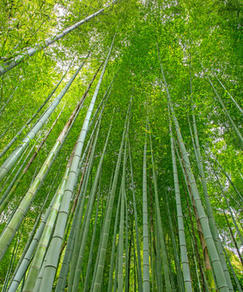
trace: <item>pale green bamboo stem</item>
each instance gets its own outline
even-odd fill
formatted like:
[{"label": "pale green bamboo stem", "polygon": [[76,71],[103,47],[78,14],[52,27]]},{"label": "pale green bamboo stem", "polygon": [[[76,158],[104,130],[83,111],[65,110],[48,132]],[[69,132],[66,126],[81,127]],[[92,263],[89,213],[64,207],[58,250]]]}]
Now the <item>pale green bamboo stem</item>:
[{"label": "pale green bamboo stem", "polygon": [[234,269],[229,258],[225,249],[224,248],[224,252],[228,263],[232,272],[235,282],[237,286],[238,291],[241,292],[242,292],[242,289],[237,276],[235,273]]},{"label": "pale green bamboo stem", "polygon": [[16,268],[16,272],[12,282],[9,288],[8,292],[14,292],[17,290],[20,283],[28,267],[35,249],[38,244],[39,241],[45,227],[46,222],[48,218],[50,212],[55,199],[55,195],[50,204],[50,205],[46,211],[44,216],[28,248],[18,268]]},{"label": "pale green bamboo stem", "polygon": [[134,215],[135,224],[136,236],[136,243],[138,262],[138,288],[139,292],[142,292],[142,276],[141,261],[140,244],[139,237],[138,220],[136,202],[135,191],[135,187],[133,176],[132,160],[131,155],[130,142],[130,140],[128,144],[129,146],[129,151],[130,169],[131,178],[132,188],[133,201]]},{"label": "pale green bamboo stem", "polygon": [[0,212],[1,214],[7,204],[11,198],[12,193],[10,192],[12,187],[14,186],[14,184],[18,178],[19,175],[25,165],[26,162],[29,157],[29,156],[32,152],[33,148],[34,150],[35,145],[34,144],[25,158],[22,164],[18,170],[17,171],[14,177],[9,185],[5,191],[3,195],[0,200]]},{"label": "pale green bamboo stem", "polygon": [[150,290],[150,276],[149,255],[149,237],[148,218],[148,210],[147,201],[148,203],[147,194],[147,165],[146,161],[147,143],[147,137],[145,137],[144,151],[143,160],[143,291],[145,292],[149,292]]},{"label": "pale green bamboo stem", "polygon": [[111,256],[110,265],[109,276],[108,287],[107,292],[111,292],[112,290],[113,281],[114,263],[116,247],[116,240],[117,232],[118,222],[119,214],[121,199],[121,191],[120,189],[119,195],[117,207],[115,221],[113,234],[112,245]]},{"label": "pale green bamboo stem", "polygon": [[94,273],[93,281],[94,285],[93,287],[93,291],[96,292],[100,291],[103,277],[104,266],[105,260],[108,241],[110,228],[111,219],[113,207],[114,200],[115,196],[115,192],[117,184],[119,171],[121,162],[123,146],[124,144],[125,137],[127,126],[128,113],[130,112],[130,105],[129,107],[125,124],[121,143],[118,156],[115,172],[111,190],[110,194],[110,198],[105,216],[105,220],[103,224],[103,235],[101,239],[100,246],[101,247],[99,256],[97,259],[97,270],[95,274]]},{"label": "pale green bamboo stem", "polygon": [[101,172],[102,167],[106,149],[108,144],[108,140],[110,135],[112,124],[112,120],[111,122],[103,150],[99,163],[96,173],[95,177],[89,197],[89,208],[86,209],[87,215],[84,222],[84,228],[82,234],[82,241],[79,241],[79,246],[80,250],[78,256],[78,260],[75,269],[74,281],[72,286],[72,290],[73,292],[78,291],[78,286],[80,279],[81,270],[83,262],[83,259],[87,241],[88,236],[89,232],[90,222],[92,214],[94,202],[96,194],[98,183],[100,178]]},{"label": "pale green bamboo stem", "polygon": [[124,149],[123,168],[122,178],[121,187],[121,203],[120,216],[119,235],[119,239],[118,258],[118,292],[123,292],[123,285],[124,287],[123,280],[124,276],[123,275],[123,268],[124,262],[123,262],[124,242],[124,218],[125,198],[125,181],[126,161],[126,149],[127,141],[126,139]]},{"label": "pale green bamboo stem", "polygon": [[61,182],[57,190],[57,192],[55,196],[55,200],[52,207],[46,223],[46,225],[43,232],[33,258],[30,266],[29,271],[23,290],[25,292],[29,291],[33,291],[35,284],[36,279],[43,260],[44,258],[45,253],[49,243],[52,232],[55,222],[57,215],[62,199],[67,179],[70,170],[70,166],[72,158],[72,155],[68,163],[64,174]]},{"label": "pale green bamboo stem", "polygon": [[[228,285],[230,291],[233,291],[233,287],[232,284],[225,259],[221,245],[216,224],[213,213],[207,187],[204,170],[202,157],[200,147],[198,134],[195,115],[194,113],[194,109],[195,105],[193,104],[192,85],[191,70],[190,73],[190,81],[191,103],[191,108],[193,123],[193,128],[194,132],[195,142],[194,146],[196,159],[203,188],[204,199],[205,201],[206,211],[208,216],[209,224],[216,247],[219,257],[221,261],[224,272]],[[192,136],[193,143],[194,143],[193,134]],[[190,126],[190,121],[189,124]]]},{"label": "pale green bamboo stem", "polygon": [[161,215],[159,206],[159,202],[157,184],[157,180],[156,176],[155,169],[153,154],[151,135],[150,136],[150,145],[151,155],[152,169],[153,179],[154,189],[155,203],[156,219],[158,230],[158,240],[159,240],[162,252],[162,257],[163,265],[165,280],[166,289],[167,291],[171,291],[171,285],[169,271],[168,259],[166,250],[165,241],[162,225]]},{"label": "pale green bamboo stem", "polygon": [[[90,252],[88,261],[86,275],[85,279],[83,292],[89,291],[88,290],[89,281],[90,277],[91,267],[93,259],[93,252],[95,241],[96,236],[96,232],[98,216],[99,207],[100,199],[100,193],[99,193],[96,206],[95,220],[93,228],[92,237],[90,248]],[[57,290],[56,292],[58,292]]]},{"label": "pale green bamboo stem", "polygon": [[177,167],[176,160],[174,144],[172,133],[171,124],[170,125],[170,136],[171,148],[172,158],[173,172],[175,191],[176,202],[177,212],[178,227],[179,233],[179,238],[180,250],[182,266],[184,282],[185,287],[185,291],[193,291],[192,286],[192,282],[191,278],[190,269],[187,253],[187,248],[186,241],[184,224],[183,219],[183,214],[181,202],[179,183]]}]

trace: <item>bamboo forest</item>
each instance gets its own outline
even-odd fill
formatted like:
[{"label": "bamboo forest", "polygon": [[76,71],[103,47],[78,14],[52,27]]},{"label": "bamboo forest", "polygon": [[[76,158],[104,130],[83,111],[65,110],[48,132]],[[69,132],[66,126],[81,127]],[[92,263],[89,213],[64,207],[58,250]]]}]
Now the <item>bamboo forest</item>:
[{"label": "bamboo forest", "polygon": [[243,291],[243,97],[242,85],[243,70],[243,4],[240,0],[108,0],[0,0],[0,15],[0,291],[49,292],[53,291],[136,292],[180,292]]}]

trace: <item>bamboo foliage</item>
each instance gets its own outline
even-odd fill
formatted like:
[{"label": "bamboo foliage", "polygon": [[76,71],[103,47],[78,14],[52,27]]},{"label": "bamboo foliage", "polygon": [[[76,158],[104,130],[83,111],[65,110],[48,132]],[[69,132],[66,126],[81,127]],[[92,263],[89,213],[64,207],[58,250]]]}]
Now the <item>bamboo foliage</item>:
[{"label": "bamboo foliage", "polygon": [[[101,287],[104,268],[104,264],[105,260],[108,241],[112,212],[115,196],[115,192],[117,185],[118,176],[121,162],[123,148],[125,140],[125,136],[127,129],[127,120],[126,120],[125,124],[121,143],[119,151],[118,158],[117,162],[114,176],[112,186],[110,193],[110,196],[105,217],[103,231],[103,235],[101,239],[100,246],[100,253],[97,258],[97,270],[93,278],[93,291],[97,291],[96,292],[100,291]],[[127,118],[128,120],[128,112],[127,114]],[[130,112],[130,107],[129,110]]]},{"label": "bamboo foliage", "polygon": [[146,161],[147,149],[147,137],[145,137],[144,151],[143,162],[143,291],[148,292],[150,291],[150,283],[149,262],[149,238],[148,217],[148,208],[147,201],[148,203],[147,192],[147,170],[146,172],[147,165]]},{"label": "bamboo foliage", "polygon": [[191,278],[190,269],[187,253],[187,249],[186,242],[184,226],[183,218],[183,214],[181,204],[181,199],[180,195],[179,182],[177,168],[175,153],[174,144],[172,133],[171,125],[170,123],[171,147],[172,156],[173,170],[174,179],[175,191],[176,201],[177,213],[178,225],[179,235],[180,249],[182,266],[184,282],[185,287],[185,291],[192,291],[192,282]]}]

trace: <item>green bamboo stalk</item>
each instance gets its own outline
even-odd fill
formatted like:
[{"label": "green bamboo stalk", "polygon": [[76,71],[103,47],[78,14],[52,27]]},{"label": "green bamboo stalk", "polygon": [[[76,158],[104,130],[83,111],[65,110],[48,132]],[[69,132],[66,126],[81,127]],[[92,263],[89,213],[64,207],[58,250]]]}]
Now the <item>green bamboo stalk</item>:
[{"label": "green bamboo stalk", "polygon": [[187,253],[186,239],[185,235],[185,231],[183,219],[183,214],[181,202],[179,183],[177,167],[176,160],[174,144],[172,133],[171,123],[170,126],[170,135],[171,149],[172,157],[173,173],[174,179],[175,195],[176,199],[177,215],[179,234],[179,238],[180,250],[182,266],[184,282],[185,287],[185,291],[192,291],[192,282],[191,278],[190,269]]},{"label": "green bamboo stalk", "polygon": [[123,267],[124,263],[123,260],[124,240],[124,218],[125,198],[125,181],[126,161],[126,151],[127,141],[126,139],[124,149],[123,168],[122,176],[121,189],[121,201],[120,218],[119,235],[119,239],[118,258],[118,292],[122,292],[123,290],[123,285],[124,287],[123,280],[124,276],[123,275]]},{"label": "green bamboo stalk", "polygon": [[[47,210],[46,211],[44,216],[33,238],[28,247],[28,242],[27,245],[27,250],[23,252],[23,258],[22,256],[19,262],[19,265],[16,267],[13,279],[10,286],[8,290],[8,292],[14,292],[17,290],[20,283],[28,267],[35,249],[38,244],[39,241],[43,232],[44,228],[52,207],[55,200],[55,196],[54,196]],[[50,195],[47,195],[43,206],[43,208],[49,196]],[[42,213],[40,211],[39,216],[40,217]],[[38,223],[38,220],[35,222]]]},{"label": "green bamboo stalk", "polygon": [[93,277],[93,291],[96,292],[100,291],[103,277],[104,266],[105,260],[108,241],[110,228],[111,219],[114,201],[115,196],[115,192],[117,184],[119,171],[121,162],[122,152],[124,144],[125,136],[127,128],[127,124],[128,114],[130,111],[130,105],[129,107],[125,124],[121,143],[118,156],[115,172],[111,190],[110,194],[110,198],[105,216],[105,219],[103,225],[103,235],[100,242],[100,247],[101,247],[99,256],[97,259],[97,270]]},{"label": "green bamboo stalk", "polygon": [[11,182],[5,191],[0,200],[0,213],[2,213],[6,205],[9,201],[11,197],[9,194],[11,190],[11,189],[18,178],[19,175],[25,165],[26,162],[32,152],[33,148],[34,150],[35,145],[34,144],[25,158],[22,164],[18,170],[17,171]]},{"label": "green bamboo stalk", "polygon": [[86,195],[88,187],[89,180],[93,165],[93,162],[96,145],[100,128],[100,121],[99,123],[93,145],[92,146],[91,154],[89,159],[88,168],[86,172],[85,173],[84,182],[82,186],[81,190],[78,197],[82,197],[82,201],[81,201],[79,209],[77,211],[77,218],[73,223],[71,228],[75,228],[75,236],[74,240],[75,240],[71,259],[70,264],[70,270],[68,284],[68,288],[70,292],[72,290],[74,278],[76,270],[77,263],[79,256],[80,246],[80,242],[82,242],[82,237],[84,230],[84,224],[82,224],[83,217]]},{"label": "green bamboo stalk", "polygon": [[206,76],[209,82],[212,87],[215,94],[217,98],[218,99],[214,98],[216,99],[214,100],[218,100],[222,108],[229,120],[235,132],[238,137],[240,142],[241,148],[243,148],[243,138],[237,127],[234,122],[229,113],[223,101],[219,95],[212,82],[209,76],[206,73]]},{"label": "green bamboo stalk", "polygon": [[[84,292],[88,291],[88,287],[90,278],[91,267],[93,259],[93,252],[96,235],[96,231],[97,225],[98,215],[100,200],[100,191],[98,197],[96,207],[95,220],[93,228],[92,237],[90,248],[90,252],[88,261],[86,275],[84,283],[84,287],[83,292]],[[56,292],[58,292],[57,290]]]},{"label": "green bamboo stalk", "polygon": [[82,241],[79,241],[79,248],[80,250],[78,255],[78,259],[77,263],[75,267],[75,271],[74,280],[72,286],[72,290],[73,292],[78,291],[78,286],[80,279],[81,269],[82,267],[84,254],[88,237],[90,224],[93,208],[95,198],[98,184],[100,178],[101,172],[102,167],[106,149],[108,144],[108,140],[110,135],[112,124],[112,120],[111,122],[103,150],[99,163],[96,173],[95,177],[90,194],[89,195],[89,208],[86,209],[87,215],[84,222],[84,228],[82,234]]},{"label": "green bamboo stalk", "polygon": [[4,283],[3,287],[2,292],[6,292],[7,290],[9,280],[11,272],[12,272],[13,265],[15,260],[19,245],[21,236],[21,233],[19,233],[17,238],[16,239],[16,240],[13,251],[11,257],[7,273],[5,277]]},{"label": "green bamboo stalk", "polygon": [[[99,240],[100,242],[103,235],[104,227],[104,223],[103,225],[104,219],[103,221],[104,214],[106,214],[108,209],[112,187],[113,182],[114,174],[115,171],[113,169],[111,176],[110,183],[108,191],[108,197],[106,201],[107,201],[106,203],[105,212],[103,212],[103,201],[102,203],[102,207],[100,225],[100,236]],[[100,263],[96,259],[93,275],[94,275],[97,273],[98,263]],[[96,258],[97,259],[100,257],[101,247],[101,245],[99,245],[98,248],[98,250]],[[94,287],[94,277],[93,276],[91,287],[91,289],[89,290],[93,291]],[[121,196],[119,191],[119,199],[118,197],[119,207],[120,205],[120,200]],[[117,208],[116,212],[118,213],[117,217],[119,215],[119,211]]]},{"label": "green bamboo stalk", "polygon": [[[74,245],[74,249],[71,260],[71,264],[70,271],[68,287],[69,291],[71,291],[76,270],[77,262],[79,257],[80,245],[81,240],[82,242],[82,237],[84,230],[84,225],[82,225],[83,213],[85,200],[83,199],[81,204],[79,213],[77,217],[77,220],[74,221],[75,226],[74,228],[78,230],[75,236],[76,238]],[[85,174],[85,182],[82,187],[81,194],[77,193],[76,197],[82,195],[85,199],[87,190],[88,182],[92,168],[93,158],[99,132],[100,127],[100,123],[104,108],[105,103],[103,106],[97,121],[96,124],[98,123],[98,127],[96,133],[95,140],[93,144],[88,170]],[[96,114],[94,114],[94,116],[91,122],[95,119]],[[100,106],[103,102],[103,98],[99,105]],[[90,128],[90,123],[87,131],[88,132]],[[90,138],[88,143],[89,145],[90,140]]]},{"label": "green bamboo stalk", "polygon": [[37,193],[49,171],[61,148],[82,106],[83,100],[81,100],[74,110],[70,117],[68,121],[61,132],[48,156],[30,187],[20,204],[13,217],[2,234],[0,238],[0,260],[2,259],[15,234],[23,220],[33,201]]},{"label": "green bamboo stalk", "polygon": [[26,160],[27,160],[28,156],[26,158],[18,172],[18,175],[16,172],[16,179],[13,180],[13,184],[11,183],[8,188],[5,192],[0,201],[0,214],[12,197],[18,186],[22,180],[24,176],[28,170],[38,154],[40,150],[44,144],[52,130],[54,126],[57,122],[64,108],[64,106],[53,123],[51,127],[48,131],[43,139],[30,159],[19,177],[18,176],[24,165]]},{"label": "green bamboo stalk", "polygon": [[[170,227],[171,238],[172,242],[175,264],[177,279],[177,286],[179,291],[185,291],[186,281],[184,281],[182,274],[181,266],[175,238],[171,216],[170,207],[169,208],[168,197],[166,193],[166,202],[167,206],[169,223]],[[191,282],[189,283],[191,284],[192,281],[191,280],[190,273],[188,274],[188,269],[187,272],[187,279],[190,279]],[[187,255],[188,254],[186,252],[187,263],[189,271],[190,272],[190,269],[188,260]],[[182,258],[181,262],[184,263],[184,261],[185,257],[180,257]],[[179,228],[178,233],[180,233],[180,229]],[[179,238],[179,243],[180,241],[180,236]],[[185,251],[187,252],[187,250],[183,250]],[[191,291],[193,290],[188,290]]]},{"label": "green bamboo stalk", "polygon": [[242,292],[242,289],[237,276],[235,273],[234,269],[229,258],[225,249],[223,247],[225,255],[228,263],[230,267],[232,273],[236,284],[237,286],[238,291],[241,292]]},{"label": "green bamboo stalk", "polygon": [[[129,214],[128,209],[127,198],[125,195],[125,203],[126,221],[126,253],[125,270],[125,292],[129,292],[130,286],[130,274],[131,256],[131,250],[132,246],[131,233],[130,236],[130,240],[129,237]],[[129,240],[129,244],[128,242]]]},{"label": "green bamboo stalk", "polygon": [[68,178],[67,185],[64,196],[58,216],[55,230],[52,239],[50,247],[47,253],[47,260],[46,264],[44,268],[43,276],[40,287],[40,291],[50,291],[52,287],[55,276],[59,258],[59,254],[61,249],[62,242],[66,224],[68,218],[70,201],[75,187],[78,175],[78,167],[83,147],[84,142],[87,132],[87,130],[98,92],[102,81],[112,48],[113,47],[114,37],[105,63],[99,80],[97,85],[92,99],[84,121],[83,126],[76,144],[75,152],[72,164],[70,173]]},{"label": "green bamboo stalk", "polygon": [[117,230],[118,224],[119,214],[121,199],[121,189],[120,189],[118,201],[116,213],[114,228],[113,234],[112,245],[111,253],[110,266],[109,274],[108,287],[107,292],[111,292],[112,290],[113,281],[114,263],[116,248],[116,242]]},{"label": "green bamboo stalk", "polygon": [[[98,118],[97,124],[97,128],[94,140],[89,147],[91,152],[90,156],[88,153],[86,160],[88,164],[87,167],[87,171],[85,171],[84,177],[81,189],[77,191],[78,198],[80,207],[75,211],[75,221],[73,218],[73,222],[70,230],[74,233],[72,240],[74,241],[72,253],[69,260],[66,265],[67,270],[70,263],[70,270],[68,284],[70,291],[72,288],[73,281],[74,279],[76,266],[77,264],[80,247],[80,243],[82,240],[82,236],[84,229],[84,225],[82,225],[83,214],[84,210],[85,202],[89,179],[92,169],[95,150],[100,128],[101,122]],[[93,139],[92,135],[90,136],[89,142]],[[102,117],[102,111],[99,116]],[[96,126],[92,133],[93,135]],[[88,142],[86,148],[87,148],[89,143]],[[66,277],[65,280],[66,282]]]},{"label": "green bamboo stalk", "polygon": [[[183,159],[185,163],[185,169],[190,185],[194,199],[196,208],[197,209],[203,232],[210,256],[211,261],[215,277],[219,291],[223,291],[224,292],[229,291],[228,285],[226,280],[221,262],[216,249],[215,245],[207,219],[200,197],[197,187],[195,179],[190,167],[190,163],[184,142],[183,141],[178,121],[177,120],[174,109],[172,105],[171,99],[167,84],[162,66],[160,60],[160,66],[163,79],[166,90],[168,102],[172,115],[181,151]],[[158,47],[158,54],[160,59],[159,49]]]},{"label": "green bamboo stalk", "polygon": [[[71,258],[73,252],[74,242],[76,234],[76,229],[77,229],[75,224],[72,224],[70,230],[69,234],[65,251],[65,254],[62,263],[60,272],[58,277],[58,281],[56,286],[56,290],[57,292],[66,290],[65,289],[66,281],[67,279],[68,269]],[[82,215],[82,204],[84,200],[85,196],[78,195],[80,196],[77,197],[77,201],[73,200],[73,206],[71,212],[70,220],[73,220],[73,223],[77,221],[78,216],[80,216],[80,212]],[[79,187],[77,191],[77,194],[85,194],[85,192],[83,192],[83,186],[84,186],[86,182],[82,182],[86,180],[86,170],[87,168],[90,155],[90,152],[92,144],[88,143],[84,152],[83,156],[81,160],[82,161],[86,155],[87,149],[89,149],[89,151],[87,155],[83,174],[82,175]],[[72,216],[72,213],[74,213],[74,216]],[[70,225],[69,223],[66,225]]]},{"label": "green bamboo stalk", "polygon": [[208,249],[203,232],[202,226],[196,206],[195,199],[194,199],[188,176],[186,172],[186,168],[185,163],[181,158],[180,162],[183,173],[187,188],[188,193],[190,196],[190,198],[194,213],[197,225],[197,228],[201,245],[202,247],[206,272],[207,277],[210,290],[214,291],[216,290],[216,286],[211,265],[209,256]]},{"label": "green bamboo stalk", "polygon": [[[193,128],[195,141],[194,146],[195,154],[197,161],[197,163],[202,184],[205,203],[207,215],[208,215],[209,224],[216,247],[219,257],[221,261],[224,272],[229,288],[230,291],[233,291],[233,287],[232,284],[225,259],[221,245],[219,236],[210,201],[206,182],[203,164],[203,161],[201,153],[198,134],[197,129],[196,120],[194,112],[194,109],[195,105],[193,104],[192,89],[192,85],[191,74],[190,76],[191,100],[191,108],[193,123]],[[194,143],[194,141],[193,136],[192,134],[192,139]],[[190,126],[190,122],[189,120],[189,124]]]},{"label": "green bamboo stalk", "polygon": [[[58,96],[55,99],[49,107],[44,113],[39,120],[33,127],[22,141],[20,145],[13,151],[1,166],[0,169],[0,182],[1,182],[19,158],[20,156],[29,144],[31,140],[33,140],[36,135],[53,112],[67,91],[71,85],[77,75],[83,66],[85,62],[85,60],[79,67],[68,83]],[[89,54],[88,54],[86,58],[88,58]]]},{"label": "green bamboo stalk", "polygon": [[153,179],[154,189],[155,203],[156,219],[158,230],[158,239],[160,243],[162,252],[162,257],[163,265],[165,280],[166,289],[167,291],[171,291],[171,285],[169,271],[168,259],[166,250],[165,241],[162,225],[161,215],[159,206],[159,202],[157,184],[157,180],[156,176],[155,169],[153,154],[152,142],[151,135],[150,136],[150,145],[151,155],[152,169]]},{"label": "green bamboo stalk", "polygon": [[148,220],[148,211],[147,200],[148,202],[147,195],[147,167],[146,162],[147,142],[147,137],[145,136],[144,150],[143,163],[143,291],[145,292],[149,292],[150,290],[150,280],[149,253],[149,239]]},{"label": "green bamboo stalk", "polygon": [[136,245],[138,261],[138,288],[139,292],[142,292],[142,275],[141,262],[140,243],[139,236],[138,221],[137,210],[136,201],[135,190],[135,186],[133,176],[132,160],[131,153],[130,144],[130,140],[128,144],[129,148],[129,152],[130,170],[131,179],[132,189],[133,200],[134,218],[135,222],[136,240]]},{"label": "green bamboo stalk", "polygon": [[213,73],[214,75],[218,81],[224,89],[228,94],[235,105],[239,110],[243,116],[243,111],[241,107],[239,105],[235,100],[231,94],[229,92],[224,85],[219,79],[216,73],[214,71]]},{"label": "green bamboo stalk", "polygon": [[61,182],[57,190],[57,191],[54,202],[47,220],[46,225],[44,229],[34,256],[32,260],[32,262],[30,266],[29,271],[23,290],[25,292],[29,291],[33,291],[35,284],[36,279],[44,257],[45,253],[49,243],[52,232],[55,222],[57,215],[62,199],[67,179],[70,169],[71,162],[72,160],[72,155],[68,162],[66,169]]}]

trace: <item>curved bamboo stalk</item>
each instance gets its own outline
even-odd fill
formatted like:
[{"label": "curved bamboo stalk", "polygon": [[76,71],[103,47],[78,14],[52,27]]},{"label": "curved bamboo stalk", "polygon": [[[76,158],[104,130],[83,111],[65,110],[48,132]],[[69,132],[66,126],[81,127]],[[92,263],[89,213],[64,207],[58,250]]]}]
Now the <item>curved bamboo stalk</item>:
[{"label": "curved bamboo stalk", "polygon": [[137,210],[135,192],[135,185],[133,175],[132,161],[130,145],[130,141],[128,142],[129,152],[130,170],[131,179],[132,187],[133,202],[134,216],[135,223],[136,237],[136,243],[138,262],[138,288],[139,292],[142,292],[142,278],[141,259],[140,245],[139,236],[138,221]]},{"label": "curved bamboo stalk", "polygon": [[124,148],[123,165],[122,177],[121,188],[121,200],[120,217],[119,236],[118,256],[118,292],[123,292],[123,285],[124,287],[123,280],[124,276],[123,275],[123,265],[124,265],[123,261],[124,241],[124,219],[125,199],[125,183],[126,159],[127,141],[126,139]]},{"label": "curved bamboo stalk", "polygon": [[150,275],[149,268],[150,270],[149,263],[149,239],[148,220],[148,211],[147,200],[148,202],[147,195],[147,172],[146,168],[147,168],[146,162],[147,142],[147,137],[145,136],[144,150],[143,161],[143,291],[145,292],[149,292],[150,290]]},{"label": "curved bamboo stalk", "polygon": [[[193,93],[192,84],[191,69],[190,71],[190,81],[191,103],[191,108],[193,123],[193,133],[194,131],[195,144],[194,142],[193,135],[191,134],[193,142],[194,149],[200,176],[203,188],[203,193],[205,202],[206,210],[208,216],[209,224],[216,247],[219,257],[221,261],[224,272],[229,288],[230,291],[233,291],[233,288],[226,261],[223,252],[217,228],[212,209],[211,204],[209,197],[205,176],[203,164],[203,158],[202,158],[200,146],[198,134],[196,122],[196,119],[194,111],[195,105],[193,102]],[[190,124],[190,119],[188,119],[189,121],[189,126]]]},{"label": "curved bamboo stalk", "polygon": [[[20,283],[28,267],[35,249],[38,244],[39,241],[43,232],[44,228],[55,199],[55,195],[52,199],[50,204],[46,211],[42,220],[29,245],[25,251],[23,253],[23,258],[22,256],[19,262],[19,265],[16,267],[12,282],[8,290],[8,292],[14,292],[17,290]],[[43,205],[43,207],[48,198],[48,195]],[[39,215],[40,217],[41,213],[41,211]],[[35,222],[38,223],[38,222],[39,221]]]},{"label": "curved bamboo stalk", "polygon": [[72,155],[71,155],[61,182],[57,190],[57,192],[55,196],[55,200],[52,207],[49,215],[44,229],[33,258],[30,266],[28,275],[24,285],[23,291],[33,291],[34,285],[35,287],[35,282],[45,254],[47,248],[49,243],[52,232],[55,222],[57,215],[62,199],[67,179],[70,169],[70,167],[72,159]]},{"label": "curved bamboo stalk", "polygon": [[182,210],[180,193],[179,184],[178,174],[176,160],[174,144],[172,133],[171,123],[170,125],[170,129],[171,151],[172,155],[173,173],[174,178],[175,194],[176,200],[177,214],[179,237],[180,250],[182,266],[184,282],[185,287],[185,291],[192,291],[192,282],[190,272],[190,268],[187,253],[187,249],[186,242],[184,225],[183,218],[183,214]]},{"label": "curved bamboo stalk", "polygon": [[72,291],[78,291],[78,287],[80,279],[81,270],[83,262],[83,259],[87,241],[88,236],[89,232],[90,222],[92,214],[94,202],[96,194],[97,188],[101,173],[101,171],[106,150],[108,144],[108,140],[110,135],[112,124],[112,120],[111,122],[103,150],[99,163],[96,173],[95,177],[89,197],[89,205],[86,209],[87,214],[84,223],[84,228],[82,234],[82,238],[81,245],[78,237],[79,247],[80,251],[79,251],[77,264],[76,264],[75,268],[75,272],[74,279],[72,286]]},{"label": "curved bamboo stalk", "polygon": [[119,217],[119,213],[121,200],[121,191],[120,189],[119,195],[117,207],[115,221],[113,234],[112,245],[111,253],[110,266],[109,274],[108,287],[107,292],[111,292],[112,290],[113,281],[114,263],[116,248],[117,230]]},{"label": "curved bamboo stalk", "polygon": [[3,211],[7,203],[9,202],[10,198],[8,198],[8,195],[10,191],[18,177],[23,168],[24,167],[27,160],[32,152],[33,148],[34,150],[35,145],[34,144],[25,158],[22,164],[18,170],[17,171],[11,182],[5,191],[0,200],[0,214]]},{"label": "curved bamboo stalk", "polygon": [[124,128],[122,139],[120,146],[117,162],[111,190],[110,193],[110,198],[107,206],[107,210],[105,215],[105,219],[103,224],[103,228],[102,235],[100,243],[100,252],[97,258],[97,270],[94,274],[93,279],[93,289],[92,291],[96,292],[100,291],[102,282],[104,267],[105,260],[107,247],[110,228],[111,219],[114,200],[115,196],[115,192],[117,184],[119,171],[121,162],[123,148],[125,140],[125,136],[127,129],[127,124],[128,114],[130,111],[130,105],[129,107],[125,123]]},{"label": "curved bamboo stalk", "polygon": [[166,290],[170,292],[172,288],[171,285],[169,270],[168,258],[166,248],[164,234],[162,224],[161,215],[160,211],[158,194],[157,183],[157,179],[156,177],[155,168],[153,155],[152,140],[150,135],[150,148],[151,152],[152,172],[154,188],[155,205],[156,217],[156,221],[158,229],[158,238],[159,244],[161,247],[162,253],[162,257],[164,273],[165,280]]},{"label": "curved bamboo stalk", "polygon": [[90,277],[91,267],[93,259],[93,252],[96,235],[97,222],[98,216],[99,207],[100,201],[100,192],[97,199],[96,211],[95,216],[95,220],[93,228],[92,237],[90,248],[90,252],[87,266],[87,270],[85,279],[84,283],[84,287],[83,292],[84,292],[88,291],[89,279]]}]

